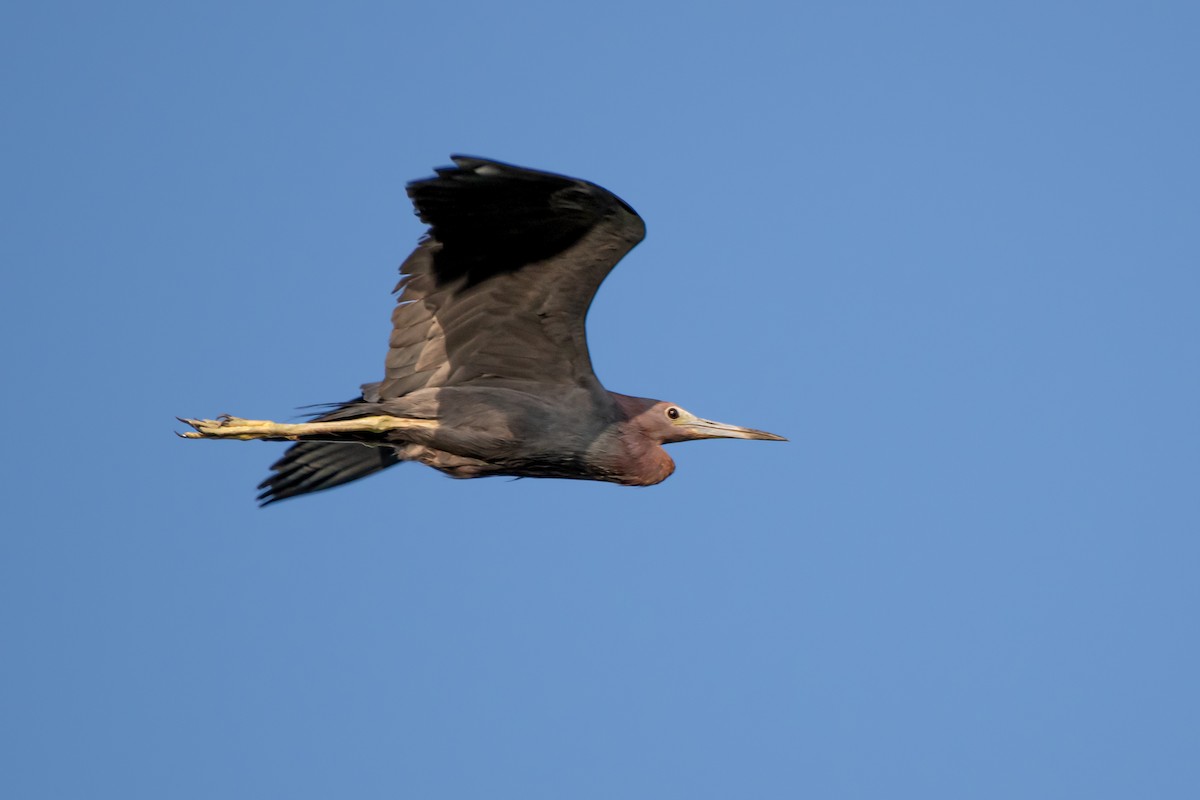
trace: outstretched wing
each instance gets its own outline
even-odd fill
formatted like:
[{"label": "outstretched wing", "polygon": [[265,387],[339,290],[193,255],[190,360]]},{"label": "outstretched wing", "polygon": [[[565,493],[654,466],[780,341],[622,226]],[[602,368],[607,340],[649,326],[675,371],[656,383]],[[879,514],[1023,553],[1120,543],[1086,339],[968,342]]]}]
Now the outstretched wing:
[{"label": "outstretched wing", "polygon": [[429,233],[402,266],[384,381],[363,386],[364,399],[376,402],[424,388],[498,383],[530,383],[598,387],[586,344],[585,317],[598,287],[617,262],[645,236],[644,223],[634,210],[607,190],[586,181],[473,157],[451,156],[456,166],[439,169],[435,177],[410,183],[407,190],[422,221],[430,225]]}]

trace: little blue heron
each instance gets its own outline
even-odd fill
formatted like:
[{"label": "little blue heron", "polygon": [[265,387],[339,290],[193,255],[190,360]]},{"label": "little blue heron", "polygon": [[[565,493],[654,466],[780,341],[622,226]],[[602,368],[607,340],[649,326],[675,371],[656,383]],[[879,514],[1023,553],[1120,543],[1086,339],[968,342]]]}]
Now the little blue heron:
[{"label": "little blue heron", "polygon": [[598,287],[617,262],[644,238],[645,226],[637,212],[613,194],[591,182],[474,157],[451,156],[455,166],[437,169],[435,177],[411,182],[406,190],[428,232],[402,266],[383,380],[361,386],[361,396],[301,424],[221,416],[215,420],[181,419],[192,428],[183,438],[295,441],[259,487],[263,504],[337,486],[405,461],[418,461],[454,477],[510,476],[588,479],[643,486],[661,483],[675,469],[662,444],[698,439],[725,438],[785,441],[780,435],[701,419],[676,404],[608,392],[593,374],[585,334],[585,317]]}]

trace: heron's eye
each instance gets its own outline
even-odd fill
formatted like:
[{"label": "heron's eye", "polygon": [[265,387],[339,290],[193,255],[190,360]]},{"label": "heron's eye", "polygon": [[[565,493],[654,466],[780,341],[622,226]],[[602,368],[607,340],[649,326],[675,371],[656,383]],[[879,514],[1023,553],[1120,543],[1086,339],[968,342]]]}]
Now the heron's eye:
[{"label": "heron's eye", "polygon": [[668,407],[665,412],[667,417],[672,420],[677,420],[680,416],[680,410],[675,407]]}]

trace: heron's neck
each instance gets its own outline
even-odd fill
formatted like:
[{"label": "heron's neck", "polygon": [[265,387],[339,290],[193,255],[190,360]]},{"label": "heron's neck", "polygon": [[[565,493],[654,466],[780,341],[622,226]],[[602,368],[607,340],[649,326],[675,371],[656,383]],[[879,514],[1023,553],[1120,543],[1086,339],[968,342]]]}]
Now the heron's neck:
[{"label": "heron's neck", "polygon": [[673,459],[665,452],[659,439],[647,422],[652,409],[660,401],[644,398],[627,396],[610,392],[619,408],[622,418],[616,426],[617,448],[616,456],[620,463],[620,482],[627,485],[650,486],[661,482],[673,473],[675,466]]}]

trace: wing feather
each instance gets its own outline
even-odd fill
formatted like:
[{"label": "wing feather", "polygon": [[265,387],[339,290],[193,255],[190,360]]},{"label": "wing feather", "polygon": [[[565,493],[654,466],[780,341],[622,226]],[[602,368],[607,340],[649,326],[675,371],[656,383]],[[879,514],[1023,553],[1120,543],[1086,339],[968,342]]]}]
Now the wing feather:
[{"label": "wing feather", "polygon": [[471,157],[452,156],[456,166],[439,169],[436,177],[411,183],[407,190],[421,219],[431,226],[427,235],[402,266],[383,381],[363,386],[364,398],[373,402],[401,396],[417,389],[493,382],[555,384],[598,388],[587,350],[585,318],[598,287],[617,262],[644,237],[644,223],[632,208],[603,188],[582,180]]}]

